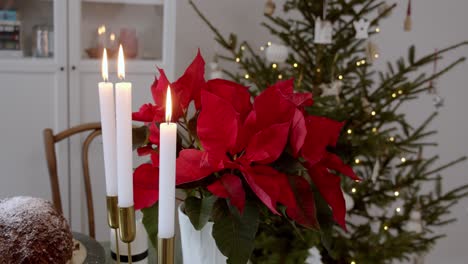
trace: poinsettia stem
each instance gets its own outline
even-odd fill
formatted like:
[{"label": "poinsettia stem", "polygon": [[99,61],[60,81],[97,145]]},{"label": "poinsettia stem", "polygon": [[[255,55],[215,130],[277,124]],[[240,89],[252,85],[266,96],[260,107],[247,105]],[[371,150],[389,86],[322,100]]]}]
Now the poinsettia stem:
[{"label": "poinsettia stem", "polygon": [[187,133],[189,137],[190,143],[189,141],[190,145],[191,146],[192,146],[194,142],[191,132],[188,128],[189,128],[189,124],[187,118],[187,112],[185,112],[183,116],[183,119],[185,127],[187,131]]}]

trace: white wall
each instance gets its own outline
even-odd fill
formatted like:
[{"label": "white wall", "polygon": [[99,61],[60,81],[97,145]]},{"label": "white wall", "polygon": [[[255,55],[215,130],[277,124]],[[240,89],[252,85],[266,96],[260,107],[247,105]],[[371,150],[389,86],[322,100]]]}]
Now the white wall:
[{"label": "white wall", "polygon": [[[381,61],[394,60],[401,56],[406,56],[409,45],[415,44],[417,48],[417,54],[422,54],[468,39],[468,17],[465,13],[468,9],[468,1],[449,1],[427,0],[413,1],[413,32],[403,32],[403,23],[405,15],[407,0],[403,1],[388,1],[388,3],[398,2],[399,5],[390,18],[381,24],[381,34],[374,39],[380,47]],[[468,97],[468,64],[465,63],[437,81],[440,94],[445,98],[445,106],[440,109],[438,117],[432,127],[440,132],[433,139],[441,144],[433,152],[441,155],[441,162],[451,160],[463,155],[467,155],[468,143],[464,136],[468,134],[468,125],[462,115],[468,113],[468,105],[465,101]],[[240,39],[246,39],[257,47],[270,40],[269,35],[259,24],[263,19],[263,7],[266,0],[215,0],[197,0],[198,5],[208,16],[213,23],[226,34],[230,32],[238,32]],[[177,5],[176,72],[178,77],[195,55],[196,48],[200,47],[207,62],[211,61],[214,52],[215,42],[211,33],[191,8],[186,0],[179,0]],[[466,200],[454,207],[453,216],[459,218],[458,222],[440,230],[449,236],[439,242],[426,259],[426,264],[437,264],[444,263],[457,264],[467,263],[468,253],[468,246],[466,242],[468,235],[468,205]],[[434,109],[431,96],[424,96],[405,108],[409,119],[416,124],[421,123]],[[468,162],[445,171],[444,184],[447,188],[452,188],[468,182],[467,174]],[[468,55],[468,48],[462,48],[448,56],[439,65],[441,66],[458,57]],[[282,1],[276,0],[277,6],[281,6]]]}]

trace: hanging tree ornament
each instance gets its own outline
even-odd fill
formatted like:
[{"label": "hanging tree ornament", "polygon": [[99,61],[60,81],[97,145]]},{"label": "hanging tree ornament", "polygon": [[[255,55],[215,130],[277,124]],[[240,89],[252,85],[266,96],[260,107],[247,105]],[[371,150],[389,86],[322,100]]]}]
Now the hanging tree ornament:
[{"label": "hanging tree ornament", "polygon": [[370,114],[368,115],[372,114],[373,111],[371,105],[369,101],[366,97],[363,96],[361,99],[361,103],[362,109],[363,109],[365,113]]},{"label": "hanging tree ornament", "polygon": [[280,63],[284,63],[287,59],[289,54],[288,47],[284,45],[272,43],[266,49],[266,57],[269,62]]},{"label": "hanging tree ornament", "polygon": [[408,0],[408,3],[406,17],[404,23],[404,30],[408,32],[411,31],[412,27],[411,12],[412,14],[411,5],[411,0]]},{"label": "hanging tree ornament", "polygon": [[342,90],[343,84],[343,82],[339,80],[336,80],[331,83],[326,84],[326,83],[321,84],[320,86],[321,92],[322,90],[321,97],[331,96],[335,96],[336,99],[339,104],[340,102],[340,97],[339,97]]},{"label": "hanging tree ornament", "polygon": [[370,23],[367,19],[363,18],[362,18],[357,21],[354,21],[353,24],[354,28],[356,32],[355,38],[358,39],[367,39],[368,37],[368,30]]},{"label": "hanging tree ornament", "polygon": [[342,190],[343,196],[345,201],[346,211],[349,211],[353,209],[355,204],[353,199],[349,194]]},{"label": "hanging tree ornament", "polygon": [[444,106],[444,98],[443,98],[439,95],[435,95],[433,98],[433,103],[436,108],[439,108]]},{"label": "hanging tree ornament", "polygon": [[265,15],[269,15],[269,16],[273,15],[276,8],[276,4],[272,1],[274,0],[267,0],[266,4],[265,2],[264,13]]},{"label": "hanging tree ornament", "polygon": [[314,43],[319,44],[331,44],[332,42],[332,32],[333,28],[331,22],[327,20],[323,20],[319,17],[317,17],[315,21]]},{"label": "hanging tree ornament", "polygon": [[380,172],[381,167],[379,159],[377,158],[372,171],[371,178],[372,182],[374,183],[376,182]]},{"label": "hanging tree ornament", "polygon": [[367,42],[366,48],[366,52],[367,62],[372,63],[378,58],[379,58],[379,53],[377,45],[370,39]]},{"label": "hanging tree ornament", "polygon": [[323,2],[323,9],[322,18],[318,17],[315,20],[314,41],[314,43],[319,44],[331,44],[332,42],[332,33],[333,29],[332,25],[330,21],[326,20],[327,12],[327,8],[328,2],[329,1],[325,0]]},{"label": "hanging tree ornament", "polygon": [[306,260],[305,259],[305,264],[323,264],[323,262],[321,260],[321,255],[319,251],[319,250],[315,247],[308,249],[308,253],[309,253]]},{"label": "hanging tree ornament", "polygon": [[423,229],[422,222],[421,214],[419,210],[415,210],[410,213],[410,218],[408,222],[407,222],[405,226],[405,230],[408,232],[422,233]]},{"label": "hanging tree ornament", "polygon": [[371,230],[374,234],[378,234],[381,228],[381,224],[380,221],[376,220],[371,220],[371,222],[369,223]]},{"label": "hanging tree ornament", "polygon": [[[434,79],[430,81],[429,86],[429,93],[434,95],[433,99],[433,103],[436,108],[439,108],[443,106],[444,104],[444,98],[443,98],[439,95],[437,90],[436,79]],[[435,55],[433,67],[433,74],[436,75],[437,73],[437,69],[438,53],[438,49],[435,49],[434,55],[435,53]]]}]

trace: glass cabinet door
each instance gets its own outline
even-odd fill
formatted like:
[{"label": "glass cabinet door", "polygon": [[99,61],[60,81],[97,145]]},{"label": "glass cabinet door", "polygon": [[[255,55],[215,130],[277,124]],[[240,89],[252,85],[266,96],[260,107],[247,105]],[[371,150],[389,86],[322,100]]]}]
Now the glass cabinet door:
[{"label": "glass cabinet door", "polygon": [[44,58],[50,58],[54,56],[55,51],[54,16],[54,1],[50,0],[5,0],[0,2],[0,59],[13,59],[33,57]]},{"label": "glass cabinet door", "polygon": [[107,48],[109,57],[111,58],[116,56],[119,44],[123,45],[127,60],[162,60],[163,32],[164,2],[161,0],[83,0],[81,2],[80,29],[81,59],[96,59],[101,57],[103,48]]}]

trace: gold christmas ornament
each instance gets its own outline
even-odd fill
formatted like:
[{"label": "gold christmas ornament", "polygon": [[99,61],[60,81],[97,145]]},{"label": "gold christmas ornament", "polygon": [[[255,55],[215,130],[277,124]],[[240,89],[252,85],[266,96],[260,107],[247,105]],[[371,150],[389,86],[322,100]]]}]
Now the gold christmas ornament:
[{"label": "gold christmas ornament", "polygon": [[267,0],[267,2],[265,4],[264,13],[265,15],[269,15],[269,16],[273,15],[276,8],[276,4],[272,1],[274,0]]},{"label": "gold christmas ornament", "polygon": [[368,40],[370,41],[367,41],[366,52],[367,61],[370,63],[373,63],[378,57],[379,59],[379,54],[378,47],[372,40]]}]

